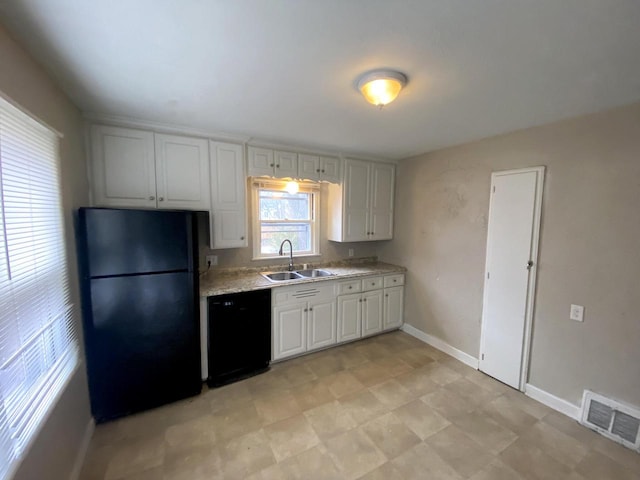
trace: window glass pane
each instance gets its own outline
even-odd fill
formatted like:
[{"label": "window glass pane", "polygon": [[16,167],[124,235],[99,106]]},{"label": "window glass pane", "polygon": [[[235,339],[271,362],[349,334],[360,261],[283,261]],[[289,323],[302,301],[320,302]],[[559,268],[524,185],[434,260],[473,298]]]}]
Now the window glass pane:
[{"label": "window glass pane", "polygon": [[[309,223],[283,223],[279,224],[261,224],[261,254],[277,254],[283,240],[289,239],[292,243],[294,254],[297,252],[309,252],[311,249],[311,227]],[[285,245],[285,252],[288,253],[288,245]]]},{"label": "window glass pane", "polygon": [[311,194],[307,193],[302,193],[290,194],[286,192],[266,190],[260,190],[259,200],[260,220],[311,220]]}]

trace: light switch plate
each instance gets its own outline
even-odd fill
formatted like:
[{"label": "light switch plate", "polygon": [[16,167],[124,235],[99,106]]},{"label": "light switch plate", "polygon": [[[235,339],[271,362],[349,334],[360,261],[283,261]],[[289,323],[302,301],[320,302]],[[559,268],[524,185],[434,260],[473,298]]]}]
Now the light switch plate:
[{"label": "light switch plate", "polygon": [[354,250],[353,248],[349,248],[348,251],[348,255],[349,257],[353,257],[354,255]]},{"label": "light switch plate", "polygon": [[209,266],[216,266],[218,263],[218,256],[216,255],[207,255],[206,258],[206,260]]},{"label": "light switch plate", "polygon": [[570,319],[575,321],[582,322],[583,322],[584,308],[584,306],[572,304],[570,310]]}]

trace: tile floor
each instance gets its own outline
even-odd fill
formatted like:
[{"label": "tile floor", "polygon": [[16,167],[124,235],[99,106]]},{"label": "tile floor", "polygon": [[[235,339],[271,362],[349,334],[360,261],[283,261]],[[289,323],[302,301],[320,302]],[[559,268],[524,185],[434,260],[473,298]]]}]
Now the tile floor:
[{"label": "tile floor", "polygon": [[394,332],[274,365],[270,372],[222,388],[205,391],[200,396],[96,427],[80,479],[118,480],[283,479],[430,479],[517,480],[525,479],[616,480],[640,480],[640,455],[594,434],[563,415],[557,413],[402,332]]}]

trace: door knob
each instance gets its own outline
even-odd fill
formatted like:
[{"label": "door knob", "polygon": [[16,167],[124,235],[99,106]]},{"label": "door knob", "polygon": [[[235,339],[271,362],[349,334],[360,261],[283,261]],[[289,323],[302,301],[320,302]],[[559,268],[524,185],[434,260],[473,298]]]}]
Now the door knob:
[{"label": "door knob", "polygon": [[527,262],[527,270],[530,270],[533,265],[533,260],[532,262],[531,260]]},{"label": "door knob", "polygon": [[155,196],[151,196],[150,195],[149,200],[155,200]]},{"label": "door knob", "polygon": [[159,201],[163,201],[165,199],[163,197],[159,197]]}]

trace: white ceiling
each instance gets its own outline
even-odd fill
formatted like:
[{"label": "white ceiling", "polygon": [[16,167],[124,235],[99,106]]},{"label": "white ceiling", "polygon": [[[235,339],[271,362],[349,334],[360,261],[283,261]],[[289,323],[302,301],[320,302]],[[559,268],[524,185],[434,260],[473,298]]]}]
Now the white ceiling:
[{"label": "white ceiling", "polygon": [[[640,100],[640,0],[323,0],[1,0],[0,19],[51,73],[82,111],[123,116],[347,153],[399,159],[447,146]],[[354,86],[359,74],[378,67],[391,67],[406,73],[410,82],[397,100],[380,111],[366,103]]]}]

